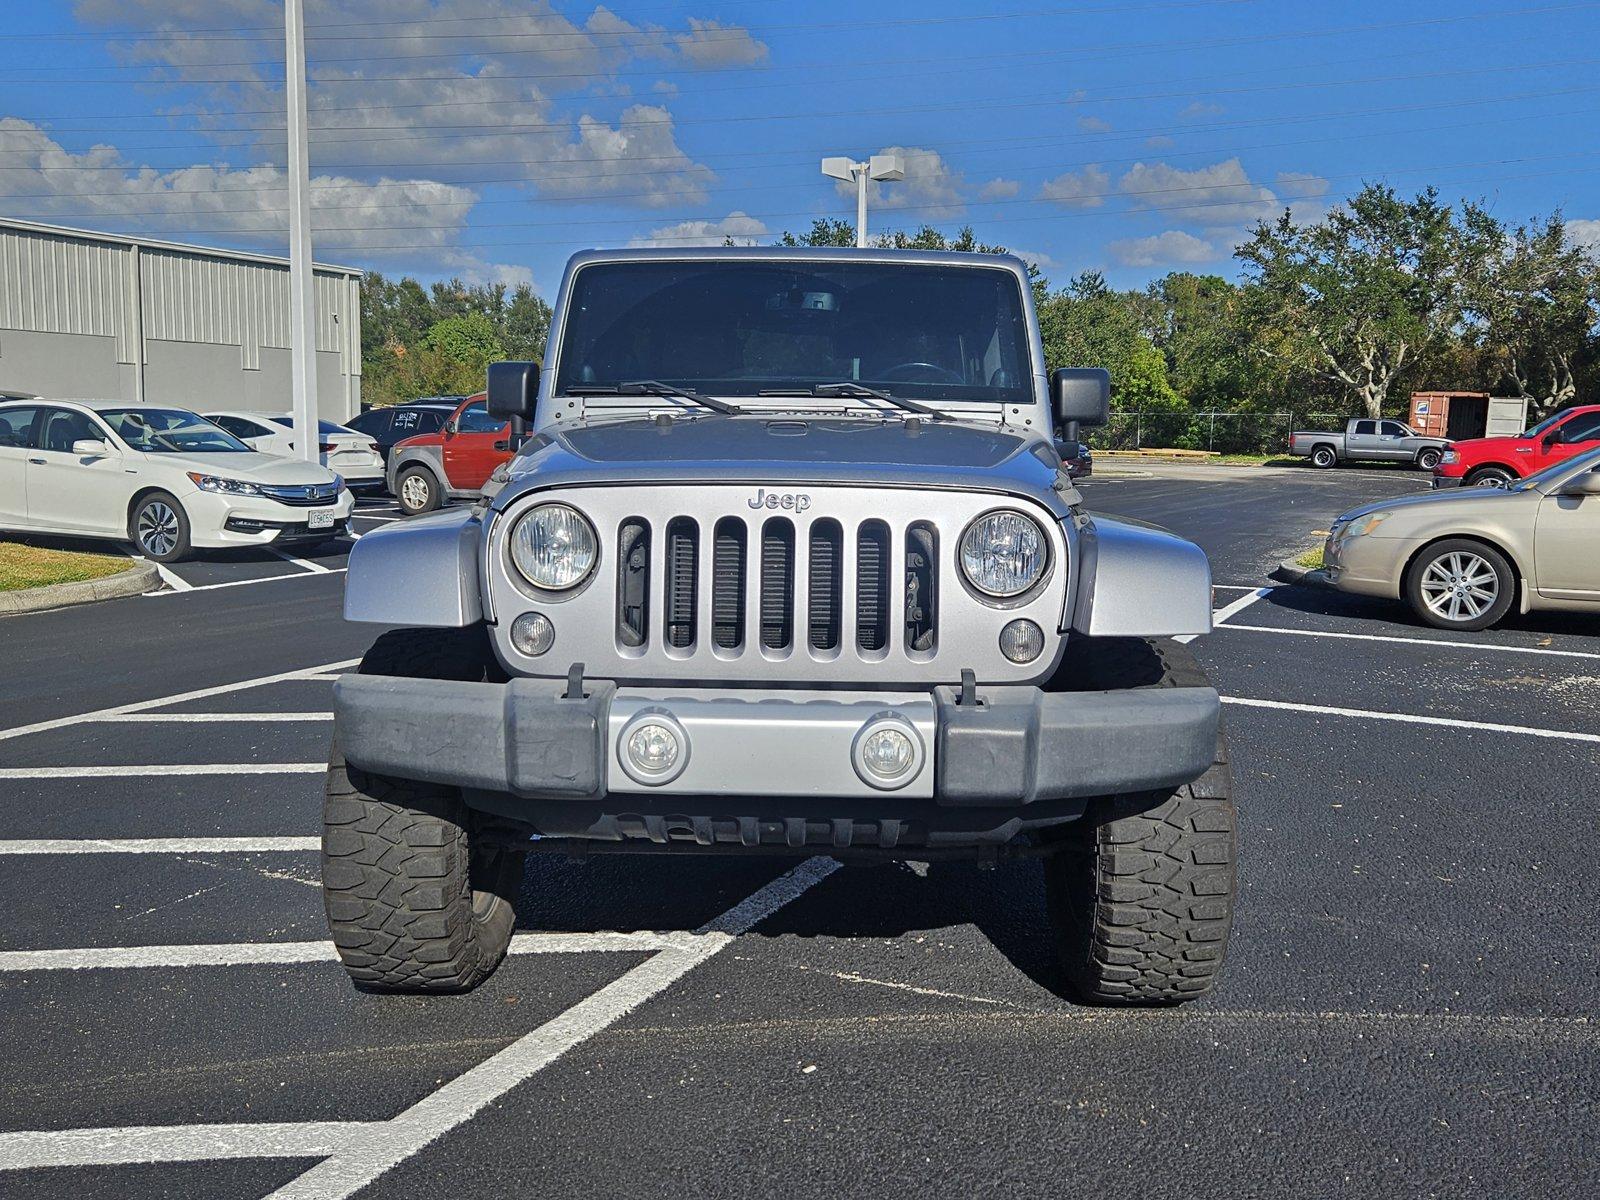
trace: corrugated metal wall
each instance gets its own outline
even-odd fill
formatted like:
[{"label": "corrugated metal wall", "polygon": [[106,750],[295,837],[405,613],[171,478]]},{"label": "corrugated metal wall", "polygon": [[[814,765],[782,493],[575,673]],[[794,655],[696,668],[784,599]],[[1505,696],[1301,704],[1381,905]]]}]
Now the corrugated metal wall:
[{"label": "corrugated metal wall", "polygon": [[128,246],[69,240],[0,227],[0,327],[18,330],[117,337],[118,362],[132,362],[135,333],[130,318],[127,278],[132,252]]}]

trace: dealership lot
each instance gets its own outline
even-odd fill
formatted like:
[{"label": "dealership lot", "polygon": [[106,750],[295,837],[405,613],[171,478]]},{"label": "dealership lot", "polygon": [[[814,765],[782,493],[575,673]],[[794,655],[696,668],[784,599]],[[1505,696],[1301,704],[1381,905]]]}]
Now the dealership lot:
[{"label": "dealership lot", "polygon": [[[1148,1195],[1591,1195],[1600,1181],[1594,1134],[1600,1079],[1600,954],[1592,937],[1600,627],[1581,618],[1540,614],[1467,639],[1413,624],[1403,606],[1267,584],[1266,572],[1354,502],[1425,486],[1409,473],[1152,468],[1085,484],[1092,507],[1173,527],[1211,553],[1223,626],[1195,645],[1227,704],[1241,818],[1242,899],[1229,970],[1216,997],[1179,1011],[1132,1013],[1078,1006],[1058,995],[1037,863],[921,867],[703,858],[531,858],[511,960],[467,998],[377,998],[352,992],[325,942],[315,853],[332,681],[372,639],[337,620],[344,554],[218,556],[172,568],[188,589],[0,622],[10,668],[0,682],[0,1037],[0,1162],[5,1196],[374,1196],[551,1194],[1061,1194],[1063,1182]],[[380,527],[393,509],[364,505],[360,531]]]}]

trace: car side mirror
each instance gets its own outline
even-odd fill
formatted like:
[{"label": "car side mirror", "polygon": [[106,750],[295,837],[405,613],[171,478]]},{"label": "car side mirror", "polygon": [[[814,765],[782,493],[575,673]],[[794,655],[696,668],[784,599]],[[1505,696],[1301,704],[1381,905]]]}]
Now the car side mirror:
[{"label": "car side mirror", "polygon": [[1093,427],[1105,425],[1109,421],[1110,401],[1110,373],[1098,368],[1057,368],[1050,377],[1053,420],[1062,427],[1074,422]]},{"label": "car side mirror", "polygon": [[106,441],[98,439],[78,439],[72,445],[71,452],[74,456],[88,458],[102,458],[111,456],[112,450],[110,446]]},{"label": "car side mirror", "polygon": [[489,364],[487,372],[487,410],[490,415],[506,421],[531,420],[536,410],[540,372],[539,363],[519,361],[505,361]]},{"label": "car side mirror", "polygon": [[1600,469],[1592,469],[1582,473],[1566,482],[1561,489],[1561,495],[1584,496],[1600,495]]}]

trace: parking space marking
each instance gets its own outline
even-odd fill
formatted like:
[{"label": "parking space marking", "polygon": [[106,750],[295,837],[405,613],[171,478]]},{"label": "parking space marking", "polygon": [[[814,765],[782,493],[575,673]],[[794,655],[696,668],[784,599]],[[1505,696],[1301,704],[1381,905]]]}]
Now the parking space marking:
[{"label": "parking space marking", "polygon": [[225,1124],[166,1127],[131,1127],[38,1132],[0,1133],[0,1169],[30,1169],[249,1158],[322,1157],[336,1152],[354,1136],[383,1123],[354,1122],[307,1122],[293,1123]]},{"label": "parking space marking", "polygon": [[259,586],[290,580],[302,580],[347,573],[347,568],[322,568],[316,572],[292,572],[260,578],[237,580],[205,585],[187,585],[183,591],[153,592],[144,594],[158,597],[200,593],[224,589]]},{"label": "parking space marking", "polygon": [[269,763],[265,764],[143,764],[67,766],[20,768],[0,768],[0,780],[22,780],[82,778],[124,778],[162,776],[325,774],[328,768],[326,763]]},{"label": "parking space marking", "polygon": [[1415,645],[1427,647],[1439,647],[1600,660],[1600,653],[1533,647],[1511,646],[1482,642],[1470,642],[1429,638],[1257,626],[1253,625],[1229,624],[1224,627],[1230,630],[1250,632]]},{"label": "parking space marking", "polygon": [[[338,961],[333,942],[327,939],[289,942],[256,942],[0,951],[0,973],[21,972],[216,967],[298,964]],[[710,934],[682,932],[668,933],[613,931],[582,933],[525,932],[514,936],[507,953],[515,956],[609,952],[657,953],[693,951]]]},{"label": "parking space marking", "polygon": [[359,665],[359,659],[351,659],[165,696],[0,730],[0,741],[129,714],[145,712],[174,704],[209,698],[282,682],[325,678],[329,672],[337,672]]},{"label": "parking space marking", "polygon": [[1600,733],[1559,730],[1374,710],[1361,710],[1296,702],[1243,697],[1221,696],[1224,704],[1366,720],[1374,720],[1489,732],[1600,744]]},{"label": "parking space marking", "polygon": [[95,723],[249,723],[264,722],[283,723],[332,721],[335,715],[331,712],[274,713],[270,712],[214,713],[186,713],[141,713],[98,718]]},{"label": "parking space marking", "polygon": [[1272,586],[1263,586],[1255,589],[1249,593],[1236,599],[1213,614],[1213,627],[1223,625],[1232,617],[1269,595],[1276,589]]},{"label": "parking space marking", "polygon": [[[672,943],[569,1009],[535,1029],[387,1121],[230,1124],[0,1132],[0,1169],[189,1161],[245,1157],[273,1158],[328,1157],[271,1195],[279,1200],[343,1200],[458,1126],[575,1047],[603,1031],[719,953],[734,940],[829,876],[841,865],[834,859],[815,856],[783,874],[692,934],[641,935],[664,938]],[[597,935],[527,935],[536,939],[554,936],[592,938]]]},{"label": "parking space marking", "polygon": [[329,568],[270,545],[264,548],[271,554],[307,572],[319,574],[327,574],[332,573]]},{"label": "parking space marking", "polygon": [[115,839],[22,839],[0,840],[0,855],[142,854],[251,853],[302,852],[320,850],[320,837],[266,837],[220,836],[215,837]]},{"label": "parking space marking", "polygon": [[155,562],[157,573],[164,583],[175,592],[181,592],[193,590],[194,585],[190,584],[164,564]]}]

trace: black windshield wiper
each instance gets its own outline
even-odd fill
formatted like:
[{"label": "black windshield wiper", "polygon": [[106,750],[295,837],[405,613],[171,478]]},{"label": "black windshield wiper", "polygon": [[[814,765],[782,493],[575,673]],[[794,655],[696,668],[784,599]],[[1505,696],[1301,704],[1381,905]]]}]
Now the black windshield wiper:
[{"label": "black windshield wiper", "polygon": [[581,396],[588,395],[644,395],[665,398],[682,398],[713,411],[727,415],[740,415],[743,410],[731,404],[701,394],[692,389],[680,387],[653,380],[624,381],[615,385],[603,384],[579,384],[568,386],[566,394]]},{"label": "black windshield wiper", "polygon": [[953,420],[949,415],[924,404],[877,389],[852,382],[819,383],[810,390],[813,395],[819,397],[872,398],[881,400],[903,410],[915,413],[936,420]]}]

